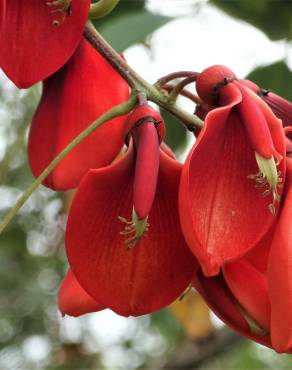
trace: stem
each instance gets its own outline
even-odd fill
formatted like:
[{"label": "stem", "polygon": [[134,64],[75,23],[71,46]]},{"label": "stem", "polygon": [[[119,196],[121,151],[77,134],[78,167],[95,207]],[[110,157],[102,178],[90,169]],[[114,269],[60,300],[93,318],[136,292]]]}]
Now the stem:
[{"label": "stem", "polygon": [[91,4],[90,7],[90,11],[89,15],[90,19],[96,19],[104,17],[110,13],[118,4],[120,0],[99,0],[98,3]]},{"label": "stem", "polygon": [[191,71],[177,71],[179,72],[174,72],[160,78],[160,80],[159,78],[155,84],[157,86],[163,87],[168,82],[178,78],[183,78],[192,76],[197,77],[199,73]]},{"label": "stem", "polygon": [[[185,89],[182,89],[179,94],[187,98],[196,104],[201,104],[202,101],[201,100],[197,95],[192,93],[189,91]],[[165,84],[163,87],[163,89],[169,92],[171,92],[175,87],[175,85],[169,84]]]},{"label": "stem", "polygon": [[149,100],[157,104],[174,115],[184,124],[186,128],[192,131],[194,127],[200,128],[203,126],[203,122],[196,116],[185,111],[174,105],[169,104],[168,98],[163,91],[164,90],[150,84],[135,72],[119,55],[103,38],[97,31],[92,24],[88,22],[84,32],[84,36],[91,44],[112,66],[129,84],[137,92],[144,92]]},{"label": "stem", "polygon": [[0,234],[10,222],[14,217],[19,209],[23,206],[30,196],[57,165],[70,151],[93,131],[104,123],[116,117],[129,113],[134,107],[137,103],[136,95],[132,95],[127,101],[112,108],[105,113],[98,119],[83,131],[67,146],[62,150],[46,168],[26,190],[19,199],[16,203],[14,207],[7,213],[0,225]]},{"label": "stem", "polygon": [[196,80],[196,76],[191,76],[186,78],[176,85],[169,95],[169,99],[168,99],[170,104],[174,104],[176,101],[178,96],[183,88],[189,84],[194,82]]}]

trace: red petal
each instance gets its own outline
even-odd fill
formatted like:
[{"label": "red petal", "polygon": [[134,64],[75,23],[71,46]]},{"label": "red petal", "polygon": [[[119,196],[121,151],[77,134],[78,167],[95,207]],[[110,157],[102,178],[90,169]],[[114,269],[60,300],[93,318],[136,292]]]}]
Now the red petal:
[{"label": "red petal", "polygon": [[150,228],[148,232],[133,249],[126,250],[125,237],[119,234],[123,228],[123,224],[119,221],[118,216],[131,217],[133,201],[134,154],[132,150],[128,150],[127,154],[118,162],[108,167],[98,170],[91,170],[82,181],[73,202],[69,216],[66,237],[67,253],[72,270],[82,285],[95,299],[119,314],[126,316],[131,315],[142,315],[159,309],[167,305],[177,298],[185,289],[193,277],[195,260],[184,242],[179,223],[177,207],[177,193],[181,166],[161,151],[159,175],[156,196],[149,217]]},{"label": "red petal", "polygon": [[[247,134],[254,150],[256,152],[265,158],[271,158],[275,154],[275,150],[271,134],[267,123],[264,115],[257,103],[256,99],[254,99],[252,94],[249,94],[247,89],[239,84],[237,85],[240,89],[243,98],[241,104],[238,105],[237,110],[239,114],[240,119],[247,131]],[[278,121],[278,119],[274,116],[272,117]]]},{"label": "red petal", "polygon": [[264,274],[266,274],[271,245],[274,235],[276,223],[275,223],[268,232],[255,247],[250,250],[244,257],[244,259],[248,261],[256,269]]},{"label": "red petal", "polygon": [[188,156],[182,172],[179,201],[181,223],[184,235],[189,246],[199,261],[206,275],[216,275],[223,264],[233,260],[241,256],[258,243],[267,232],[275,220],[269,210],[270,197],[262,198],[261,189],[255,189],[255,181],[247,179],[248,175],[257,173],[258,171],[253,150],[248,139],[245,129],[232,108],[240,102],[241,94],[230,84],[224,88],[226,92],[229,87],[230,103],[226,102],[226,106],[212,111],[207,115],[204,128],[197,141]]},{"label": "red petal", "polygon": [[[162,141],[160,145],[161,150],[166,154],[173,159],[175,159],[175,155],[171,148],[163,141]],[[292,144],[291,145],[292,147]]]},{"label": "red petal", "polygon": [[64,19],[64,22],[57,27],[52,24],[53,20],[61,17],[56,13],[49,13],[55,8],[47,6],[47,1],[33,0],[27,0],[23,1],[15,0],[11,0],[7,2],[6,16],[3,24],[0,37],[0,63],[1,67],[7,75],[18,87],[23,88],[28,87],[41,80],[45,79],[59,69],[70,58],[77,46],[81,38],[87,18],[90,4],[90,0],[72,0],[71,6],[72,14]]},{"label": "red petal", "polygon": [[199,270],[196,277],[193,281],[193,285],[203,297],[213,310],[220,319],[228,323],[233,329],[238,330],[249,332],[249,328],[248,324],[239,309],[239,305],[238,304],[232,295],[225,282],[222,274],[220,274],[215,277],[206,278]]},{"label": "red petal", "polygon": [[[265,118],[271,137],[273,141],[273,144],[276,150],[275,157],[280,160],[284,157],[286,153],[285,136],[281,120],[277,118],[269,106],[257,95],[249,89],[242,87],[241,86],[241,90],[245,89],[244,90],[246,94],[254,101],[261,111]],[[280,168],[283,178],[285,178],[285,172],[286,168],[285,165],[285,161],[281,161]],[[264,134],[259,134],[259,139],[258,137],[259,145],[263,138]],[[280,154],[280,158],[277,158],[277,153]]]},{"label": "red petal", "polygon": [[[112,107],[126,100],[129,95],[129,89],[127,84],[99,54],[91,47],[87,41],[83,40],[70,62],[57,73],[45,81],[42,99],[34,116],[29,137],[29,157],[30,165],[35,176],[39,175],[61,150],[65,148],[77,135],[102,114]],[[61,190],[77,187],[82,176],[91,168],[96,168],[104,166],[112,162],[120,150],[123,144],[123,124],[126,117],[118,117],[102,126],[91,134],[69,153],[44,181],[45,185],[54,189]]]},{"label": "red petal", "polygon": [[241,312],[241,308],[229,289],[221,273],[214,277],[206,278],[199,269],[193,282],[194,286],[206,301],[210,307],[220,319],[233,329],[245,336],[262,344],[270,347],[271,345],[269,336],[261,335],[252,333],[248,324]]},{"label": "red petal", "polygon": [[148,215],[150,213],[155,195],[159,168],[159,144],[157,130],[153,123],[149,122],[145,122],[133,130],[133,135],[136,151],[136,161],[133,202],[135,211],[140,219],[145,219]]},{"label": "red petal", "polygon": [[225,280],[231,291],[237,300],[254,321],[256,322],[264,329],[268,332],[270,331],[270,322],[271,310],[268,293],[267,281],[266,276],[250,264],[243,259],[237,262],[226,264],[223,268],[223,272]]},{"label": "red petal", "polygon": [[6,11],[6,6],[7,6],[6,4],[7,0],[0,0],[0,28],[2,28],[2,25],[5,17]]},{"label": "red petal", "polygon": [[268,280],[272,311],[271,314],[271,330],[272,344],[276,351],[281,352],[291,351],[292,347],[292,317],[291,313],[292,309],[292,164],[290,159],[287,159],[287,182],[288,192],[280,216],[271,248],[268,269]]},{"label": "red petal", "polygon": [[59,289],[58,296],[58,302],[59,308],[63,316],[67,314],[68,315],[76,317],[87,313],[99,311],[104,309],[105,307],[96,302],[92,297],[87,294],[79,284],[71,270],[69,270],[63,280]]}]

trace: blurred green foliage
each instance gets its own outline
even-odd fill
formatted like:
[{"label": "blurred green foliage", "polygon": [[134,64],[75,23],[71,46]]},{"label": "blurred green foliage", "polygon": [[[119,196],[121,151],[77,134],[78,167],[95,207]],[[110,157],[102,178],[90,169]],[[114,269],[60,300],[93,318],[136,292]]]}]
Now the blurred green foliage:
[{"label": "blurred green foliage", "polygon": [[[230,15],[234,17],[247,22],[258,28],[265,33],[272,40],[278,40],[283,39],[292,40],[292,0],[211,0],[209,1]],[[250,42],[248,39],[246,42]]]},{"label": "blurred green foliage", "polygon": [[260,67],[258,67],[249,74],[246,78],[254,82],[263,89],[270,90],[282,96],[291,101],[292,101],[292,72],[284,61],[280,61],[271,65]]},{"label": "blurred green foliage", "polygon": [[172,18],[154,14],[145,9],[145,0],[121,0],[118,7],[116,7],[112,13],[105,19],[97,20],[93,22],[95,26],[107,41],[113,46],[116,51],[120,53],[130,46],[139,43],[143,43],[148,35],[171,20]]}]

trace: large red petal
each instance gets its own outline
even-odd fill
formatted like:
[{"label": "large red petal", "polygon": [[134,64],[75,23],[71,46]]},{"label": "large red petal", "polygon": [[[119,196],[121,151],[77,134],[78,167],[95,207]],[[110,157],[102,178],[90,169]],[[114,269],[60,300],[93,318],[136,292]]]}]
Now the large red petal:
[{"label": "large red petal", "polygon": [[272,311],[271,314],[271,335],[273,347],[279,352],[286,352],[292,350],[292,288],[292,164],[290,159],[287,159],[287,181],[286,185],[288,190],[280,216],[276,230],[274,239],[272,243],[268,267],[268,280]]},{"label": "large red petal", "polygon": [[79,284],[71,270],[69,270],[66,275],[61,284],[58,294],[58,305],[61,312],[63,316],[66,315],[74,316],[76,317],[87,313],[99,311],[104,309],[105,307],[96,302],[91,296],[89,296]]},{"label": "large red petal", "polygon": [[126,250],[125,237],[119,234],[123,228],[123,224],[119,221],[118,216],[131,217],[133,202],[134,152],[129,150],[121,160],[110,166],[99,170],[91,170],[82,181],[73,202],[68,221],[66,237],[67,253],[71,267],[83,288],[99,302],[124,316],[145,314],[159,309],[167,305],[177,298],[185,289],[193,277],[195,260],[184,242],[180,227],[177,208],[177,193],[181,166],[161,151],[159,176],[156,195],[149,217],[150,228],[148,232],[133,249]]},{"label": "large red petal", "polygon": [[190,152],[183,168],[181,181],[179,201],[180,207],[180,216],[184,235],[189,246],[199,261],[206,275],[216,275],[223,264],[231,261],[241,256],[258,243],[269,229],[275,220],[269,210],[270,197],[264,198],[262,194],[262,189],[255,189],[255,181],[248,179],[247,175],[258,173],[254,152],[251,147],[244,127],[232,109],[236,104],[240,103],[240,97],[233,88],[230,95],[230,102],[224,107],[213,110],[207,115],[204,128],[199,138]]},{"label": "large red petal", "polygon": [[6,15],[2,26],[0,38],[0,66],[11,80],[20,88],[28,87],[41,80],[45,79],[59,69],[70,58],[77,46],[81,38],[87,18],[90,4],[90,0],[72,0],[71,7],[72,11],[71,15],[66,17],[63,23],[58,26],[52,24],[53,20],[61,17],[56,13],[49,13],[53,8],[48,6],[46,0],[42,1],[38,0],[27,0],[23,1],[15,0],[8,0],[7,3]]},{"label": "large red petal", "polygon": [[[77,135],[102,114],[112,107],[126,100],[129,95],[129,89],[127,84],[117,73],[90,45],[87,41],[83,40],[71,60],[57,73],[45,81],[42,98],[33,119],[29,137],[29,161],[34,175],[38,176],[60,151],[72,141]],[[109,164],[117,155],[123,144],[123,124],[126,117],[122,116],[110,121],[103,125],[74,148],[49,175],[44,182],[45,185],[54,189],[61,190],[77,187],[82,176],[91,168],[98,168]]]}]

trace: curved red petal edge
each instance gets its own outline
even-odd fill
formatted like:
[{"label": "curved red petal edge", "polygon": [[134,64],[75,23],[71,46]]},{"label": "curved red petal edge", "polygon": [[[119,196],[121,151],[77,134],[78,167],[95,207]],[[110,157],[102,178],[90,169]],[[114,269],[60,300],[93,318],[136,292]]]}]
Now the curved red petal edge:
[{"label": "curved red petal edge", "polygon": [[270,330],[271,307],[269,299],[268,290],[267,279],[265,274],[258,270],[243,258],[238,261],[227,264],[223,267],[223,272],[224,278],[229,288],[238,302],[256,323],[268,333]]},{"label": "curved red petal edge", "polygon": [[[243,122],[250,140],[252,146],[255,152],[259,154],[263,157],[269,159],[275,154],[275,150],[271,134],[265,116],[257,102],[254,96],[254,93],[250,94],[250,90],[244,86],[241,86],[239,82],[237,85],[241,92],[243,98],[241,103],[237,109],[241,121]],[[272,114],[270,117],[278,121],[275,115]]]},{"label": "curved red petal edge", "polygon": [[271,347],[270,337],[267,335],[260,335],[252,333],[248,323],[243,315],[242,315],[240,307],[238,303],[232,294],[224,280],[222,273],[213,277],[205,277],[201,270],[199,269],[192,283],[194,287],[204,299],[214,313],[227,325],[239,333],[257,342],[266,346]]},{"label": "curved red petal edge", "polygon": [[181,165],[162,152],[160,154],[160,165],[156,196],[149,217],[149,230],[132,249],[126,250],[125,236],[120,234],[124,226],[118,218],[120,216],[130,219],[133,205],[134,152],[130,148],[125,156],[117,162],[103,169],[89,171],[82,181],[74,199],[69,216],[66,234],[66,247],[70,266],[79,282],[86,291],[99,302],[119,314],[125,316],[136,316],[146,314],[158,310],[174,301],[187,287],[190,283],[195,271],[195,259],[184,242],[179,222],[177,207],[177,196],[179,177],[181,170]]},{"label": "curved red petal edge", "polygon": [[[80,133],[100,116],[113,106],[126,101],[129,95],[129,88],[127,84],[109,64],[91,46],[84,38],[74,55],[66,65],[58,72],[45,81],[43,93],[41,100],[33,118],[29,136],[28,150],[30,167],[36,178],[56,156],[63,149]],[[107,122],[92,133],[72,150],[47,177],[43,184],[55,190],[65,190],[77,187],[82,176],[91,168],[102,167],[111,163],[118,154],[123,145],[123,127],[125,120],[125,116],[121,116]]]},{"label": "curved red petal edge", "polygon": [[0,66],[8,77],[20,88],[26,88],[48,77],[62,67],[73,54],[79,43],[87,20],[90,4],[90,0],[72,0],[71,5],[71,14],[66,16],[63,21],[57,26],[53,25],[53,21],[60,18],[59,13],[51,13],[54,7],[46,5],[48,1],[32,0],[19,1],[17,0],[11,0],[7,2],[6,11],[6,15],[2,25],[0,37]]},{"label": "curved red petal edge", "polygon": [[76,279],[72,271],[70,269],[67,273],[60,286],[58,294],[58,303],[59,309],[63,316],[66,315],[77,317],[87,313],[96,312],[107,308],[97,302],[90,296],[84,290],[80,285]]},{"label": "curved red petal edge", "polygon": [[286,185],[287,191],[276,229],[274,238],[271,247],[268,266],[268,280],[269,292],[271,303],[271,335],[273,347],[279,352],[287,352],[292,350],[292,330],[291,332],[292,322],[291,310],[292,304],[292,217],[292,160],[287,158],[287,181]]},{"label": "curved red petal edge", "polygon": [[175,159],[175,155],[171,148],[163,141],[162,141],[160,145],[161,150],[166,154],[173,159]]},{"label": "curved red petal edge", "polygon": [[218,274],[222,265],[242,256],[262,239],[276,220],[269,211],[270,197],[262,197],[263,189],[255,189],[255,181],[248,179],[247,175],[259,173],[254,152],[251,147],[244,127],[233,109],[241,100],[241,96],[236,87],[230,84],[225,87],[225,107],[215,109],[207,115],[204,127],[197,141],[194,145],[188,156],[182,172],[179,196],[179,207],[182,229],[187,243],[199,261],[206,276]]},{"label": "curved red petal edge", "polygon": [[[243,88],[246,92],[256,103],[259,107],[265,118],[272,138],[273,139],[273,143],[277,153],[284,158],[286,153],[286,144],[285,135],[283,127],[282,120],[278,118],[266,102],[262,99],[255,93],[251,90],[243,86]],[[285,178],[286,163],[284,159],[280,164],[281,175]]]}]

